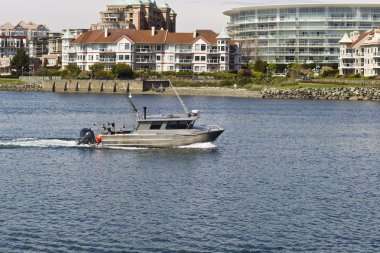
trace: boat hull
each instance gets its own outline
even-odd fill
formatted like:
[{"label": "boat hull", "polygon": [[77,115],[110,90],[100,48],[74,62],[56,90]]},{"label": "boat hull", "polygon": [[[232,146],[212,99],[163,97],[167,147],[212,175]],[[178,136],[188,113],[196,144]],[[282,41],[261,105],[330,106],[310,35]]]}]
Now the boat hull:
[{"label": "boat hull", "polygon": [[126,134],[106,135],[102,136],[102,147],[127,147],[150,148],[165,148],[183,146],[190,145],[196,143],[214,142],[224,131],[223,129],[211,130],[203,132],[197,132],[183,133],[179,132],[175,133],[163,133],[159,132],[151,133],[136,133]]}]

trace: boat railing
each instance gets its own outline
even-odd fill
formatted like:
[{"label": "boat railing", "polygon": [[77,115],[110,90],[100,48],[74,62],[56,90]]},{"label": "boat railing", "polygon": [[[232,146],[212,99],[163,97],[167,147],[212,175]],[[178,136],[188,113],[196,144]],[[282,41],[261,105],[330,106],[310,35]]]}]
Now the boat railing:
[{"label": "boat railing", "polygon": [[222,130],[218,125],[209,125],[208,128],[209,128],[208,131],[209,132],[213,130],[219,130],[217,131]]}]

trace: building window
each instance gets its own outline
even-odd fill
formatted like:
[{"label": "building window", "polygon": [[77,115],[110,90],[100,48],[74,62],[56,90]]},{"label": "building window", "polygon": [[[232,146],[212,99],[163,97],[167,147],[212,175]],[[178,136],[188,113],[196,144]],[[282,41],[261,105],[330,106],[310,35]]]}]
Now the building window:
[{"label": "building window", "polygon": [[195,56],[194,60],[196,61],[200,61],[200,56]]},{"label": "building window", "polygon": [[130,56],[128,55],[124,55],[124,59],[127,61],[131,60],[130,59]]},{"label": "building window", "polygon": [[223,62],[225,61],[225,57],[222,56],[221,59],[222,63]]},{"label": "building window", "polygon": [[157,55],[156,58],[157,61],[161,61],[161,56]]},{"label": "building window", "polygon": [[206,45],[205,44],[201,44],[201,51],[206,51]]},{"label": "building window", "polygon": [[206,57],[205,56],[201,56],[201,61],[206,61]]},{"label": "building window", "polygon": [[119,55],[119,61],[123,61],[124,59],[124,55]]}]

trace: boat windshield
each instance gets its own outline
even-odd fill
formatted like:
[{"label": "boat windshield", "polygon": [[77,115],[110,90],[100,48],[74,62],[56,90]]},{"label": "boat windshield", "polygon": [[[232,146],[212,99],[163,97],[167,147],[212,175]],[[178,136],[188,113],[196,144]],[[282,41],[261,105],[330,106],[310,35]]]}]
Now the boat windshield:
[{"label": "boat windshield", "polygon": [[171,121],[167,123],[166,128],[167,130],[182,129],[192,129],[193,127],[194,121]]}]

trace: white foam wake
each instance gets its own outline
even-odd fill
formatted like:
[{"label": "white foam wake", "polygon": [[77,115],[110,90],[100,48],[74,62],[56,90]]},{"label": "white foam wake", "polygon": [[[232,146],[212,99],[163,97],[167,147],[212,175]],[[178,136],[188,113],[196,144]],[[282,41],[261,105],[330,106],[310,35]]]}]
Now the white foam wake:
[{"label": "white foam wake", "polygon": [[178,148],[187,149],[213,149],[218,147],[214,144],[210,142],[206,143],[197,143],[189,145],[183,146],[178,147]]},{"label": "white foam wake", "polygon": [[39,147],[43,148],[54,147],[78,147],[76,141],[72,140],[47,139],[46,139],[22,138],[23,139],[17,139],[5,141],[0,141],[0,147]]}]

